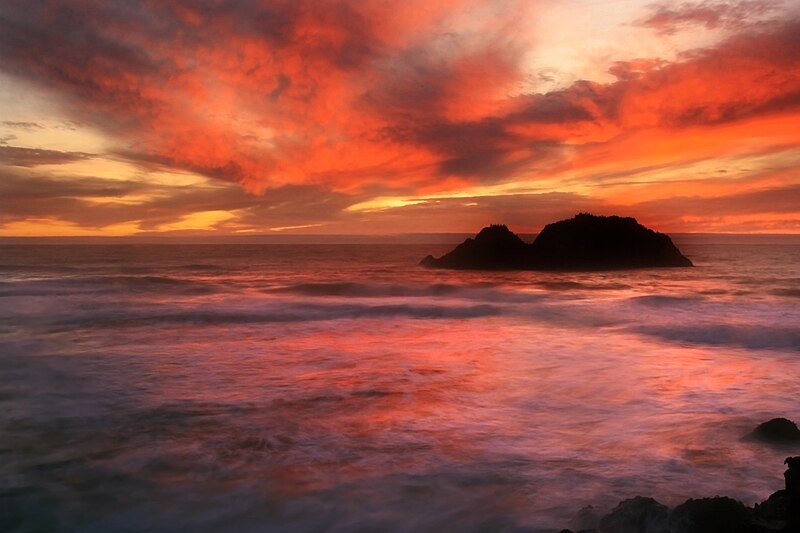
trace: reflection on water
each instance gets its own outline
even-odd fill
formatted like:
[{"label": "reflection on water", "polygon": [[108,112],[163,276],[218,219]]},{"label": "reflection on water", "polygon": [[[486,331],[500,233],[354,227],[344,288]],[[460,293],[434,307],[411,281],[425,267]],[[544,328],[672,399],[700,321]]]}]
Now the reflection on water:
[{"label": "reflection on water", "polygon": [[740,439],[757,424],[776,415],[800,420],[796,400],[800,345],[798,300],[791,295],[800,247],[784,244],[768,247],[688,243],[681,246],[699,267],[694,269],[583,274],[441,272],[415,267],[431,247],[103,247],[3,249],[0,299],[0,519],[5,529],[310,531],[315,530],[534,530],[574,526],[581,507],[607,508],[632,495],[651,495],[670,505],[691,497],[725,494],[753,503],[780,487],[784,451]]}]

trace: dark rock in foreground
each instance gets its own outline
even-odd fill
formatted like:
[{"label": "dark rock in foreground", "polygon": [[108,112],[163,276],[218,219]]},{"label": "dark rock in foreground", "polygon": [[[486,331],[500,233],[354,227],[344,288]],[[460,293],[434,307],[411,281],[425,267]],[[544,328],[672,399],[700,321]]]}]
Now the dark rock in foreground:
[{"label": "dark rock in foreground", "polygon": [[779,528],[788,521],[792,511],[793,503],[788,491],[784,490],[780,490],[772,494],[767,500],[755,505],[753,512],[754,519],[759,523],[763,524],[767,527]]},{"label": "dark rock in foreground", "polygon": [[[622,502],[607,515],[600,519],[597,529],[581,531],[600,533],[800,533],[800,457],[789,457],[785,461],[789,468],[785,471],[786,488],[772,494],[767,500],[750,508],[738,501],[727,497],[716,496],[711,498],[690,499],[670,510],[652,498],[636,497]],[[572,533],[570,529],[560,533]]]},{"label": "dark rock in foreground", "polygon": [[638,496],[622,502],[609,514],[602,518],[599,525],[601,531],[612,531],[616,533],[640,533],[648,531],[657,531],[664,528],[669,517],[669,508],[661,504],[652,498]]},{"label": "dark rock in foreground", "polygon": [[726,497],[717,497],[712,498],[690,499],[673,509],[669,518],[670,530],[678,532],[693,533],[756,533],[762,530],[756,526],[750,511],[739,501]]},{"label": "dark rock in foreground", "polygon": [[421,263],[425,266],[441,268],[489,270],[606,270],[657,267],[683,267],[692,266],[691,261],[681,254],[667,235],[653,231],[641,225],[633,218],[595,216],[588,214],[579,214],[571,219],[548,224],[529,246],[504,225],[495,225],[485,228],[473,239],[468,239],[451,251],[438,259],[428,255]]},{"label": "dark rock in foreground", "polygon": [[800,430],[795,423],[785,418],[775,418],[759,425],[750,435],[750,437],[766,442],[780,444],[800,442]]}]

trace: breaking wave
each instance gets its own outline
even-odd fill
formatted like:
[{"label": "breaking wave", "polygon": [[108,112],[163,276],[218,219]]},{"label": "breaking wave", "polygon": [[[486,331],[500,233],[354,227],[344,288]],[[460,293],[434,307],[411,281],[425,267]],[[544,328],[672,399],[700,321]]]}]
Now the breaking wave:
[{"label": "breaking wave", "polygon": [[388,318],[397,317],[433,319],[466,319],[493,316],[502,313],[500,308],[485,304],[481,305],[385,304],[380,305],[292,303],[283,302],[254,309],[196,308],[187,309],[161,308],[146,310],[127,309],[123,310],[102,309],[95,312],[79,313],[66,318],[62,317],[47,322],[53,326],[88,327],[109,327],[142,326],[155,324],[174,323],[209,325],[293,322],[350,319]]},{"label": "breaking wave", "polygon": [[19,296],[54,296],[86,293],[100,294],[117,293],[126,294],[140,292],[156,292],[171,291],[179,294],[198,295],[216,292],[219,288],[214,284],[206,282],[167,276],[158,276],[150,275],[144,276],[117,275],[113,276],[82,276],[54,278],[48,278],[0,283],[0,297]]},{"label": "breaking wave", "polygon": [[700,326],[641,326],[633,329],[637,332],[656,337],[675,343],[684,344],[712,346],[727,346],[751,349],[777,349],[800,350],[800,330],[796,327],[780,327],[719,324],[707,324]]}]

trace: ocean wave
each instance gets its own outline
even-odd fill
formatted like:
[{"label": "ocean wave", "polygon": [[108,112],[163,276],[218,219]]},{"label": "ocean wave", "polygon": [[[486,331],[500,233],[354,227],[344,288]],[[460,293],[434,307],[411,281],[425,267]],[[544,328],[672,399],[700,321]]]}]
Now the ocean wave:
[{"label": "ocean wave", "polygon": [[771,294],[778,296],[783,296],[787,297],[800,298],[800,288],[782,288],[771,291]]},{"label": "ocean wave", "polygon": [[92,294],[118,292],[161,292],[168,290],[181,294],[196,295],[208,294],[217,292],[218,288],[210,283],[167,276],[132,276],[126,275],[98,276],[66,277],[55,279],[47,278],[21,281],[3,282],[0,286],[0,297],[19,296],[49,296],[88,293]]},{"label": "ocean wave", "polygon": [[680,305],[681,306],[689,304],[694,305],[706,299],[704,295],[699,294],[679,295],[669,295],[662,294],[658,295],[637,296],[630,299],[639,304],[652,307],[664,307]]},{"label": "ocean wave", "polygon": [[534,303],[547,297],[543,294],[531,291],[507,290],[501,285],[488,283],[468,285],[441,283],[394,284],[388,283],[331,282],[293,284],[267,290],[268,293],[288,293],[314,297],[391,298],[447,298],[496,303]]},{"label": "ocean wave", "polygon": [[300,283],[274,289],[275,292],[286,292],[312,296],[340,296],[373,297],[438,296],[443,296],[456,294],[464,288],[456,285],[440,283],[427,285],[371,284],[352,282],[319,282],[317,283]]},{"label": "ocean wave", "polygon": [[777,349],[800,350],[800,329],[793,327],[751,326],[723,324],[708,324],[696,326],[642,326],[633,328],[636,332],[681,344],[736,347],[750,349]]},{"label": "ocean wave", "polygon": [[194,272],[218,272],[224,270],[220,266],[212,264],[198,263],[193,263],[179,266],[179,270],[189,271]]},{"label": "ocean wave", "polygon": [[504,311],[499,307],[486,304],[476,305],[444,305],[403,303],[374,305],[342,304],[325,305],[321,304],[283,302],[255,309],[205,308],[175,309],[166,308],[148,309],[99,309],[90,312],[74,313],[68,317],[59,317],[47,323],[51,326],[60,327],[114,327],[137,326],[172,323],[207,325],[270,323],[316,321],[346,319],[361,319],[401,317],[427,319],[468,319],[499,315]]},{"label": "ocean wave", "polygon": [[81,271],[81,268],[77,266],[57,265],[47,264],[48,265],[26,264],[23,263],[19,264],[8,263],[4,264],[0,264],[0,272],[18,272],[28,274],[35,272],[41,272],[54,273],[69,274]]},{"label": "ocean wave", "polygon": [[556,291],[589,291],[622,290],[632,288],[627,284],[611,282],[606,282],[588,283],[569,280],[544,280],[536,282],[536,286],[540,287],[547,290]]}]

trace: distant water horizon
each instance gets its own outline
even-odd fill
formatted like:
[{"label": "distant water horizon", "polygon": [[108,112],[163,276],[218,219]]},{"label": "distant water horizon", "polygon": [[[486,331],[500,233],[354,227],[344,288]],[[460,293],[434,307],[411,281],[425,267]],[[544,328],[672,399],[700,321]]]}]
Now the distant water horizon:
[{"label": "distant water horizon", "polygon": [[422,256],[447,252],[454,243],[290,244],[226,243],[2,244],[0,255],[0,529],[11,531],[66,530],[191,531],[557,531],[580,526],[582,508],[608,511],[621,500],[643,494],[672,506],[692,497],[727,495],[752,505],[782,487],[783,458],[796,452],[742,439],[758,424],[777,416],[798,420],[797,387],[800,371],[800,235],[765,242],[754,236],[673,234],[673,240],[696,267],[598,272],[469,272],[426,269],[417,265]]},{"label": "distant water horizon", "polygon": [[[467,238],[474,237],[481,228],[476,228],[474,232],[389,233],[385,234],[305,234],[285,233],[235,234],[210,234],[180,235],[168,234],[113,236],[8,236],[0,237],[0,245],[93,244],[246,244],[443,244],[458,244]],[[693,242],[741,243],[764,244],[784,244],[800,243],[800,233],[716,233],[662,232],[670,236],[673,240]],[[532,242],[539,232],[515,232],[524,242]]]}]

